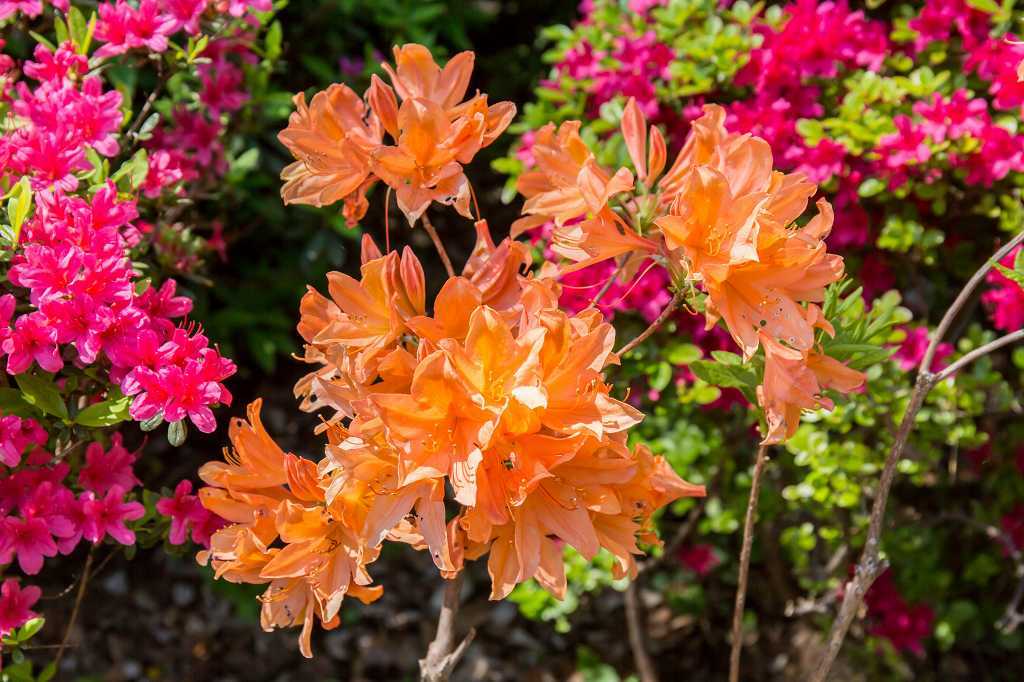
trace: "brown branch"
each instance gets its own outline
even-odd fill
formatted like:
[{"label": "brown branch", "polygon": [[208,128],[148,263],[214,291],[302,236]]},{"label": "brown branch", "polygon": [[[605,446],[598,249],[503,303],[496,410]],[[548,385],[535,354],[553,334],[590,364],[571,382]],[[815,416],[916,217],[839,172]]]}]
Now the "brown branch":
[{"label": "brown branch", "polygon": [[436,230],[430,221],[425,212],[421,217],[424,228],[431,239],[441,259],[449,277],[455,277],[455,272],[448,254]]},{"label": "brown branch", "polygon": [[743,638],[743,619],[754,527],[762,474],[767,457],[768,445],[762,444],[758,447],[746,513],[740,558],[739,576],[736,594],[732,628],[732,638],[730,660],[730,682],[739,682],[740,662]]},{"label": "brown branch", "polygon": [[662,311],[656,320],[651,323],[642,333],[628,343],[622,348],[615,352],[617,356],[621,357],[628,353],[654,333],[682,303],[684,296],[683,290],[679,289],[674,294],[672,298]]},{"label": "brown branch", "polygon": [[1000,337],[969,352],[961,357],[939,372],[935,374],[935,382],[938,383],[953,375],[958,371],[977,359],[1008,345],[1024,339],[1024,330],[1017,331]]},{"label": "brown branch", "polygon": [[637,582],[633,580],[629,584],[624,594],[625,611],[629,641],[640,682],[658,682],[658,677],[653,663],[646,649],[645,632],[643,625],[642,610],[638,594]]},{"label": "brown branch", "polygon": [[852,579],[847,582],[839,610],[830,630],[825,650],[811,678],[812,682],[824,682],[842,646],[843,641],[859,610],[866,593],[877,578],[887,567],[887,562],[880,558],[881,535],[887,501],[899,462],[918,413],[927,395],[940,379],[948,377],[959,368],[989,352],[1015,340],[1011,334],[969,353],[936,375],[930,371],[938,347],[956,319],[990,269],[1016,246],[1024,241],[1024,230],[1016,235],[981,266],[967,282],[943,317],[932,336],[918,369],[918,375],[907,409],[899,426],[895,440],[884,464],[871,513],[867,537]]},{"label": "brown branch", "polygon": [[93,560],[95,551],[95,546],[91,546],[88,553],[80,581],[79,587],[70,617],[68,621],[64,635],[55,656],[54,667],[58,672],[61,660],[70,640],[71,634],[87,589]]},{"label": "brown branch", "polygon": [[947,311],[933,333],[932,338],[920,365],[924,372],[930,372],[938,346],[948,332],[956,318],[967,303],[976,288],[983,280],[988,271],[1003,258],[1016,246],[1024,241],[1024,230],[1016,235],[993,255],[989,260],[978,269],[965,285]]},{"label": "brown branch", "polygon": [[454,578],[445,582],[442,605],[438,621],[437,631],[434,639],[429,645],[426,657],[419,661],[422,682],[447,682],[454,668],[465,653],[475,636],[475,629],[471,628],[463,640],[455,647],[455,627],[460,601],[460,595],[464,572],[460,571]]}]

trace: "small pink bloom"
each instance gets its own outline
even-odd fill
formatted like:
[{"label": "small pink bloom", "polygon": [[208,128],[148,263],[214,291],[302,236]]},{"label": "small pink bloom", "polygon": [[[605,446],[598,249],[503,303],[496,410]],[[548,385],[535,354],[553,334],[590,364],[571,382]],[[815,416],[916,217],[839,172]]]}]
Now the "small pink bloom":
[{"label": "small pink bloom", "polygon": [[23,625],[30,620],[39,616],[30,609],[41,597],[41,589],[36,586],[21,587],[16,579],[9,578],[4,581],[0,590],[0,636],[5,636]]},{"label": "small pink bloom", "polygon": [[82,493],[82,509],[85,520],[83,530],[84,538],[95,544],[99,543],[106,535],[123,545],[132,545],[135,541],[135,533],[126,527],[126,522],[139,519],[146,513],[143,505],[137,502],[124,502],[124,490],[116,485],[101,499],[91,492]]},{"label": "small pink bloom", "polygon": [[141,483],[136,477],[133,471],[133,466],[138,457],[137,453],[132,453],[123,447],[121,434],[114,433],[110,450],[105,452],[101,443],[91,443],[85,452],[86,462],[79,474],[78,481],[80,486],[101,496],[116,486],[128,491]]}]

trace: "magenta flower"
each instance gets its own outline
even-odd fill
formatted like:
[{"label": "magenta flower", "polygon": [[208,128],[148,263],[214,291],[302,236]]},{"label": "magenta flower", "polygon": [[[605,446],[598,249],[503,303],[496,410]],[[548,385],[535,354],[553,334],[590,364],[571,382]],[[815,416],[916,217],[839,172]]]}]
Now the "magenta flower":
[{"label": "magenta flower", "polygon": [[[929,344],[929,331],[926,325],[912,328],[904,327],[906,337],[893,356],[902,371],[915,370],[919,365]],[[930,371],[936,371],[946,366],[945,358],[952,354],[954,349],[950,343],[942,342],[937,347],[935,356]]]},{"label": "magenta flower", "polygon": [[124,502],[124,489],[116,485],[101,499],[91,492],[84,492],[81,497],[84,520],[83,529],[83,537],[96,545],[107,535],[122,545],[132,545],[135,541],[135,533],[126,527],[126,522],[139,519],[146,513],[143,505],[137,502]]},{"label": "magenta flower", "polygon": [[163,498],[156,503],[157,512],[171,518],[171,527],[168,539],[172,545],[181,545],[187,540],[190,527],[193,542],[208,547],[211,535],[226,524],[224,520],[204,507],[197,496],[192,495],[192,482],[183,479],[176,487],[172,497]]},{"label": "magenta flower", "polygon": [[44,316],[38,313],[30,313],[17,319],[13,333],[3,344],[3,350],[8,354],[7,365],[7,373],[14,375],[21,374],[29,369],[34,361],[45,371],[58,372],[64,364],[57,346],[57,331]]},{"label": "magenta flower", "polygon": [[30,609],[41,597],[41,589],[36,586],[21,587],[16,579],[9,578],[4,581],[0,590],[0,636],[5,636],[23,625],[30,620],[39,616]]},{"label": "magenta flower", "polygon": [[[994,287],[983,293],[982,300],[989,310],[993,325],[998,329],[1004,331],[1013,331],[1024,327],[1024,290],[1015,282],[1006,277],[994,268],[986,276],[986,282]],[[1003,266],[1012,269],[1015,260],[1022,247],[1018,246],[1000,262]]]},{"label": "magenta flower", "polygon": [[722,562],[718,556],[713,546],[705,543],[687,546],[680,549],[677,556],[680,562],[687,568],[702,578],[707,575]]},{"label": "magenta flower", "polygon": [[114,433],[109,451],[105,451],[100,443],[91,443],[85,453],[86,462],[79,473],[78,482],[81,487],[102,496],[115,486],[127,490],[141,484],[133,472],[133,466],[138,457],[138,453],[130,453],[122,444],[121,433]]},{"label": "magenta flower", "polygon": [[35,575],[40,571],[45,557],[54,557],[57,553],[57,548],[45,518],[33,517],[24,518],[16,517],[6,517],[0,524],[0,563],[10,563],[16,555],[21,570],[26,574]]}]

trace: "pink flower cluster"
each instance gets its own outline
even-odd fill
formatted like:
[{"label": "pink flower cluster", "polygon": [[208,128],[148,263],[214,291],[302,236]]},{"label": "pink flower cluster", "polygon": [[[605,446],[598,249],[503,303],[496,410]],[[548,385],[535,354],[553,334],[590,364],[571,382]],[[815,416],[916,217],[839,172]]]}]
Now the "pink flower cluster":
[{"label": "pink flower cluster", "polygon": [[933,610],[926,604],[908,604],[899,592],[892,575],[891,569],[887,569],[875,582],[865,597],[869,620],[872,624],[869,631],[871,635],[889,640],[897,651],[908,651],[920,656],[924,655],[923,641],[931,636],[935,616]]},{"label": "pink flower cluster", "polygon": [[13,415],[0,416],[0,462],[9,467],[15,467],[20,464],[22,457],[30,446],[38,447],[45,446],[48,440],[48,435],[45,430],[36,420],[29,418],[23,418]]},{"label": "pink flower cluster", "polygon": [[678,550],[677,557],[680,563],[699,577],[704,577],[721,564],[721,559],[716,552],[713,545],[705,543],[683,546]]},{"label": "pink flower cluster", "polygon": [[77,483],[82,492],[76,495],[66,482],[71,469],[66,462],[55,462],[50,452],[38,447],[27,459],[24,466],[0,479],[0,563],[9,563],[15,559],[24,574],[35,575],[40,571],[45,558],[70,554],[82,539],[95,544],[108,537],[123,545],[135,544],[135,534],[126,524],[142,517],[145,510],[140,503],[126,500],[127,490],[139,483],[131,470],[137,455],[126,451],[116,434],[109,451],[105,451],[99,443],[90,444],[86,463],[79,472]]},{"label": "pink flower cluster", "polygon": [[[669,78],[668,68],[676,58],[676,54],[670,47],[659,41],[653,30],[640,34],[629,34],[617,37],[612,50],[608,54],[601,50],[594,50],[590,44],[584,41],[567,51],[564,59],[557,67],[558,72],[578,80],[589,80],[593,83],[587,88],[592,96],[589,102],[593,112],[597,112],[601,105],[619,96],[636,98],[637,103],[652,120],[659,114],[654,81]],[[561,87],[556,83],[547,83],[554,90]]]},{"label": "pink flower cluster", "polygon": [[[1009,332],[1024,328],[1024,290],[1015,282],[1009,279],[996,269],[992,269],[986,276],[986,280],[992,287],[982,295],[982,301],[989,309],[993,324],[998,329]],[[1012,269],[1015,260],[1022,247],[1018,246],[1000,262],[1002,266]]]},{"label": "pink flower cluster", "polygon": [[130,411],[135,420],[149,420],[161,411],[168,422],[189,417],[202,432],[216,428],[210,405],[230,403],[231,396],[221,382],[235,372],[235,365],[209,346],[206,337],[175,326],[171,320],[189,313],[191,301],[176,295],[173,279],[137,295],[135,276],[122,232],[137,215],[134,202],[119,201],[113,184],[107,184],[90,201],[58,191],[39,192],[36,211],[22,232],[23,249],[15,255],[8,277],[11,284],[28,289],[28,299],[36,309],[18,316],[2,345],[10,375],[28,371],[34,362],[47,372],[57,372],[65,366],[64,346],[74,347],[71,361],[80,366],[93,364],[102,356],[110,362],[109,377],[127,395],[136,396]]},{"label": "pink flower cluster", "polygon": [[12,111],[21,121],[13,132],[0,138],[0,159],[5,177],[29,176],[34,189],[56,188],[72,192],[79,185],[75,173],[91,168],[85,154],[89,147],[101,155],[110,157],[118,153],[117,133],[122,121],[122,95],[115,90],[105,92],[99,76],[80,77],[86,70],[88,62],[67,43],[57,49],[55,53],[40,44],[35,51],[35,60],[25,63],[25,74],[39,81],[37,86],[30,87],[24,82],[16,83],[18,98],[11,103]]},{"label": "pink flower cluster", "polygon": [[[923,358],[930,341],[929,331],[926,325],[916,327],[904,327],[905,338],[899,345],[893,359],[903,371],[909,371],[917,369]],[[947,365],[945,359],[954,352],[952,345],[946,342],[942,342],[937,347],[930,371],[938,371]]]},{"label": "pink flower cluster", "polygon": [[209,10],[237,17],[245,16],[249,11],[268,11],[272,6],[271,0],[255,0],[248,2],[233,0],[229,2],[205,0],[141,0],[135,5],[122,0],[113,2],[101,3],[98,8],[98,20],[95,33],[96,39],[104,44],[95,54],[100,57],[122,54],[133,49],[145,49],[155,53],[165,52],[169,44],[169,37],[181,30],[192,36],[200,33],[200,18]]},{"label": "pink flower cluster", "polygon": [[[42,0],[2,0],[0,3],[0,20],[4,20],[18,13],[22,13],[30,18],[34,18],[38,16],[43,12],[44,4]],[[50,0],[49,4],[63,12],[67,12],[69,8],[69,0]]]},{"label": "pink flower cluster", "polygon": [[171,544],[180,545],[186,542],[190,532],[192,541],[207,548],[212,534],[226,525],[226,521],[205,508],[198,497],[192,494],[193,486],[189,480],[182,480],[176,487],[171,497],[163,498],[157,502],[156,508],[159,513],[171,519],[171,527],[168,539]]}]

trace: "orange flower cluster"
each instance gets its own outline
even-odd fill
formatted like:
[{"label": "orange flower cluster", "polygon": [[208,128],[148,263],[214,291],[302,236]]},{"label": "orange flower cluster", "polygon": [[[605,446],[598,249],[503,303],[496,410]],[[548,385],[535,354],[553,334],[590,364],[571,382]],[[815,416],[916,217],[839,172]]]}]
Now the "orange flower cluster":
[{"label": "orange flower cluster", "polygon": [[[517,111],[509,101],[490,105],[485,94],[478,94],[463,102],[473,68],[474,53],[462,51],[442,68],[435,63],[427,47],[410,44],[394,48],[395,66],[384,64],[393,88],[375,76],[362,99],[347,85],[335,84],[313,96],[308,106],[302,93],[295,96],[296,109],[279,138],[297,160],[282,171],[284,202],[324,206],[342,200],[348,225],[355,225],[368,211],[367,192],[379,178],[395,191],[398,205],[412,225],[433,201],[455,207],[462,215],[469,217],[470,185],[462,169],[480,149],[492,143],[507,127]],[[393,144],[384,144],[385,133]]]},{"label": "orange flower cluster", "polygon": [[[748,360],[764,345],[766,370],[757,394],[768,423],[765,443],[777,443],[794,434],[801,410],[833,406],[822,394],[824,388],[848,392],[861,386],[865,376],[822,354],[815,340],[815,329],[835,334],[816,304],[824,299],[825,287],[843,277],[843,258],[828,252],[824,241],[834,221],[831,206],[823,199],[817,203],[818,214],[801,228],[794,224],[818,188],[801,174],[774,172],[771,148],[762,138],[726,132],[722,107],[710,105],[695,123],[686,144],[666,172],[665,142],[657,128],[651,127],[649,142],[646,121],[632,98],[625,108],[621,130],[643,191],[634,192],[634,175],[624,167],[613,173],[601,168],[580,137],[578,122],[565,123],[556,131],[552,124],[538,131],[532,151],[538,168],[520,176],[518,189],[527,199],[523,218],[512,228],[515,233],[552,220],[554,249],[572,263],[562,271],[569,271],[609,258],[621,258],[624,270],[631,273],[642,260],[654,256],[667,266],[677,282],[694,281],[707,293],[705,312],[709,329],[722,320]],[[611,198],[620,196],[614,211]]]},{"label": "orange flower cluster", "polygon": [[495,247],[485,222],[477,222],[478,243],[461,276],[448,279],[436,298],[433,318],[425,314],[423,272],[413,252],[383,254],[365,237],[361,280],[331,272],[328,298],[311,289],[302,300],[299,330],[306,342],[305,360],[317,367],[295,387],[305,409],[329,408],[333,413],[324,423],[329,445],[319,465],[281,452],[260,427],[256,406],[249,421],[231,427],[235,453],[202,469],[204,504],[234,523],[216,534],[208,555],[218,575],[230,580],[270,584],[263,606],[263,627],[303,624],[302,648],[309,655],[309,633],[314,617],[331,627],[345,593],[366,601],[380,595],[365,572],[386,538],[428,550],[441,574],[453,578],[466,561],[487,555],[494,599],[504,598],[518,582],[533,578],[560,598],[567,589],[561,547],[568,544],[590,559],[603,547],[617,557],[616,576],[635,576],[638,543],[657,544],[651,514],[676,498],[704,495],[703,487],[687,483],[645,447],[628,448],[625,434],[643,415],[614,397],[601,372],[617,359],[613,353],[614,329],[593,309],[571,316],[558,309],[558,284],[520,274],[529,257],[525,246],[508,238]]}]

